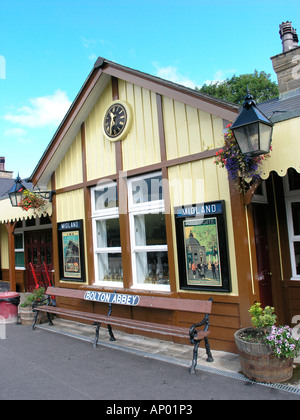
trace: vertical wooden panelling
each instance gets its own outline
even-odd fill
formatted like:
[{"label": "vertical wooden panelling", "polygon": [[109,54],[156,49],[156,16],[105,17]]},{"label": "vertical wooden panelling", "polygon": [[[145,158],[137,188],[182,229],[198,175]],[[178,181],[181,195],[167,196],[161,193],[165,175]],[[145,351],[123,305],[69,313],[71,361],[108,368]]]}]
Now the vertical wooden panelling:
[{"label": "vertical wooden panelling", "polygon": [[91,180],[101,178],[116,173],[116,168],[115,147],[114,143],[109,141],[104,135],[102,129],[102,124],[103,116],[106,110],[106,108],[112,100],[112,87],[110,82],[85,121],[86,133],[86,159],[88,163],[87,166],[87,180]]},{"label": "vertical wooden panelling", "polygon": [[1,255],[0,253],[1,261],[1,269],[9,269],[9,257],[8,238],[8,234],[7,229],[6,229],[4,224],[1,224],[0,227],[0,233]]},{"label": "vertical wooden panelling", "polygon": [[84,219],[85,214],[84,209],[84,194],[83,189],[76,190],[60,194],[57,195],[57,222],[69,221],[74,220],[80,219]]},{"label": "vertical wooden panelling", "polygon": [[131,130],[122,142],[123,156],[123,169],[124,171],[149,165],[160,161],[160,151],[158,129],[156,101],[156,97],[155,93],[135,85],[119,80],[119,98],[129,103],[132,109],[133,115],[133,120]]},{"label": "vertical wooden panelling", "polygon": [[168,159],[173,159],[193,154],[218,147],[220,147],[220,143],[223,137],[223,120],[220,118],[203,111],[173,100],[169,98],[163,97],[163,106],[165,133],[167,153]]},{"label": "vertical wooden panelling", "polygon": [[271,157],[264,162],[264,169],[261,175],[262,179],[268,179],[270,171],[275,171],[279,176],[284,176],[289,167],[295,168],[300,173],[300,149],[295,146],[295,133],[300,133],[300,117],[298,117],[277,123],[274,125],[272,139],[272,150],[270,154]]},{"label": "vertical wooden panelling", "polygon": [[81,140],[81,136],[80,132],[79,132],[65,155],[62,160],[56,171],[56,176],[57,188],[63,188],[71,185],[75,185],[83,181],[82,166],[82,157]]},{"label": "vertical wooden panelling", "polygon": [[[220,174],[223,169],[219,168],[213,163],[214,158],[210,158],[204,160],[185,164],[177,165],[168,169],[168,173],[170,189],[171,205],[171,211],[176,206],[220,200],[225,200],[227,235],[232,285],[232,294],[238,294],[237,275],[235,261],[236,261],[234,240],[233,233],[233,225],[230,201],[230,193],[226,173]],[[175,223],[173,223],[173,232],[175,255],[176,261],[175,265],[177,268],[177,249],[175,229]]]},{"label": "vertical wooden panelling", "polygon": [[[56,196],[57,214],[57,222],[71,221],[74,220],[83,219],[84,223],[84,231],[86,232],[85,214],[84,193],[84,189],[79,189],[68,192],[59,194]],[[87,236],[85,233],[84,238],[85,259],[87,262]],[[86,269],[86,282],[88,282],[88,272]]]}]

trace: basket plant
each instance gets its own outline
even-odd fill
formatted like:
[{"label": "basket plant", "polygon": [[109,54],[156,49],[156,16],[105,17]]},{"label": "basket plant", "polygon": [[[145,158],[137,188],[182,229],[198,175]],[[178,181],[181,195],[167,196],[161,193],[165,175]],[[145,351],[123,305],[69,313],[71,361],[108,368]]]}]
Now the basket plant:
[{"label": "basket plant", "polygon": [[28,190],[24,190],[22,198],[19,204],[19,208],[20,206],[24,211],[33,210],[43,210],[46,203],[46,200],[37,194],[33,192]]},{"label": "basket plant", "polygon": [[239,355],[242,371],[247,377],[255,381],[262,382],[284,382],[291,378],[293,374],[293,361],[300,353],[300,341],[293,336],[292,330],[289,326],[279,327],[275,325],[277,318],[273,307],[267,306],[263,309],[260,303],[255,303],[249,310],[252,327],[240,329],[234,334],[235,340]]},{"label": "basket plant", "polygon": [[220,150],[216,151],[216,158],[214,162],[215,164],[226,168],[229,178],[232,179],[239,190],[245,192],[248,183],[260,176],[263,162],[270,156],[269,154],[265,155],[253,156],[242,153],[231,129],[232,123],[228,124],[224,133],[224,142]]}]

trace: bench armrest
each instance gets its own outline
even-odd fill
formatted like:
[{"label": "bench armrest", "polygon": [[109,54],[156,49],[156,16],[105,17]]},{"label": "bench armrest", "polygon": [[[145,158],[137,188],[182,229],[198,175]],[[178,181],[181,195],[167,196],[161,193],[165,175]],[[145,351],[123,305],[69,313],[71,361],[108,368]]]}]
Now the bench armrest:
[{"label": "bench armrest", "polygon": [[209,325],[209,316],[210,315],[206,314],[202,321],[198,323],[192,325],[189,330],[190,339],[190,343],[195,344],[195,340],[197,336],[198,333],[197,328],[198,328],[204,325],[203,332],[204,332],[208,331]]},{"label": "bench armrest", "polygon": [[[32,309],[37,308],[35,307],[41,306],[46,302],[47,305],[50,306],[51,306],[51,300],[53,303],[51,296],[49,295],[48,294],[46,298],[45,296],[45,298],[41,300],[37,300],[32,303]],[[55,306],[54,304],[53,306]]]}]

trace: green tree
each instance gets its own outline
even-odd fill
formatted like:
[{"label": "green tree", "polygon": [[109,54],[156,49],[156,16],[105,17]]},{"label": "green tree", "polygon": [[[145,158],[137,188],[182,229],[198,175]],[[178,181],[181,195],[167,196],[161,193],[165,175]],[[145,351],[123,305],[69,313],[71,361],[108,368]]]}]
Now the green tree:
[{"label": "green tree", "polygon": [[247,92],[247,87],[257,103],[263,102],[278,96],[279,92],[277,84],[271,81],[271,75],[264,72],[265,71],[258,72],[256,69],[253,74],[246,74],[238,76],[235,75],[222,82],[217,82],[209,84],[210,85],[205,84],[200,88],[196,88],[196,90],[239,105],[242,105]]}]

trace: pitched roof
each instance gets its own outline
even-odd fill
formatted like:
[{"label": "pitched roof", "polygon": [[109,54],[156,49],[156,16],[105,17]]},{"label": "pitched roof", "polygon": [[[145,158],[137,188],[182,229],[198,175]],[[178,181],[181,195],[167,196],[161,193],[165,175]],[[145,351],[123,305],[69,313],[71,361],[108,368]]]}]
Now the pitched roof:
[{"label": "pitched roof", "polygon": [[[8,197],[8,193],[13,186],[15,181],[15,179],[11,178],[0,178],[0,200],[7,199]],[[22,183],[27,189],[31,190],[32,188],[32,183],[28,182],[26,181],[28,180],[22,180]]]},{"label": "pitched roof", "polygon": [[275,123],[281,121],[300,116],[300,93],[285,98],[281,98],[277,97],[265,102],[263,102],[257,105],[260,110],[270,119]]},{"label": "pitched roof", "polygon": [[33,172],[30,178],[34,185],[38,182],[41,186],[46,186],[56,168],[65,154],[79,130],[81,125],[86,119],[102,92],[109,82],[112,76],[151,90],[157,93],[190,105],[222,118],[229,121],[235,119],[238,113],[238,106],[228,102],[160,78],[126,67],[99,57],[94,66],[53,137]]}]

